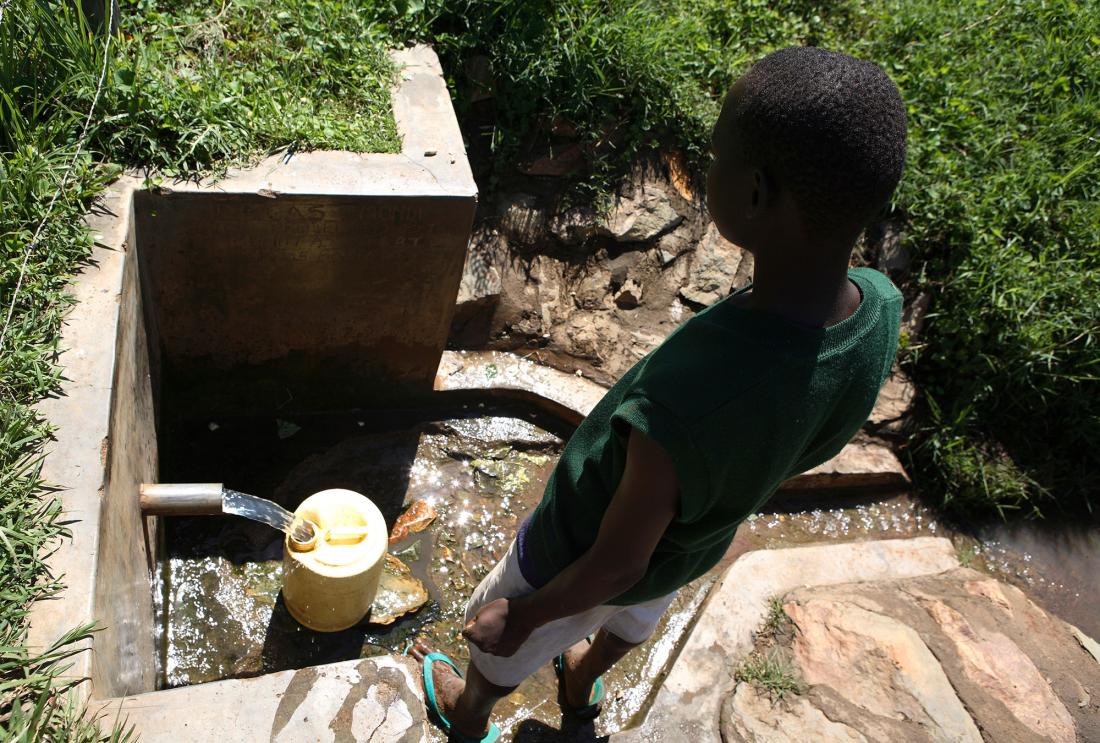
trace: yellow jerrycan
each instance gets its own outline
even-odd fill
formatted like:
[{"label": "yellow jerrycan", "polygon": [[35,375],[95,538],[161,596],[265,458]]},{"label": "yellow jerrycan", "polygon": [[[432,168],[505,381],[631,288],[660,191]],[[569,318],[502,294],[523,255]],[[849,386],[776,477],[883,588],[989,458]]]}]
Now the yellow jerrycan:
[{"label": "yellow jerrycan", "polygon": [[301,624],[315,631],[334,632],[349,628],[360,622],[370,609],[378,589],[384,558],[388,545],[388,532],[383,515],[371,500],[356,492],[342,489],[330,489],[308,496],[295,511],[295,524],[304,519],[317,527],[303,532],[292,529],[284,541],[284,602],[290,614]]}]

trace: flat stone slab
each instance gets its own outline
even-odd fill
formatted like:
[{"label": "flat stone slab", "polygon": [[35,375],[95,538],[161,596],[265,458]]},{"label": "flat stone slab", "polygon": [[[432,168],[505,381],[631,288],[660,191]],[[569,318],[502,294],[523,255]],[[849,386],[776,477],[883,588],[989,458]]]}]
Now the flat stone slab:
[{"label": "flat stone slab", "polygon": [[858,435],[844,447],[838,455],[817,467],[790,479],[780,487],[784,490],[818,490],[832,488],[856,489],[861,488],[907,488],[910,482],[902,464],[888,445],[862,434]]},{"label": "flat stone slab", "polygon": [[[573,425],[578,425],[604,396],[608,389],[595,381],[531,361],[508,352],[445,351],[439,366],[434,387],[437,391],[494,393],[504,399],[513,399],[535,404]],[[906,488],[909,484],[909,479],[900,461],[887,444],[860,434],[834,458],[805,473],[790,479],[781,486],[781,490],[816,490],[830,488]]]},{"label": "flat stone slab", "polygon": [[678,657],[659,690],[641,727],[614,735],[613,741],[659,741],[665,743],[721,741],[719,726],[722,704],[732,694],[736,684],[734,675],[741,660],[752,650],[754,634],[767,615],[770,596],[781,596],[796,588],[918,576],[938,573],[959,567],[955,551],[948,539],[926,537],[913,539],[818,545],[778,550],[748,552],[733,564],[711,594]]},{"label": "flat stone slab", "polygon": [[323,741],[353,741],[367,743],[415,743],[428,740],[426,715],[418,677],[419,667],[410,659],[384,656],[198,685],[95,702],[90,709],[107,719],[133,726],[142,743],[182,743],[221,740],[239,743],[317,743]]},{"label": "flat stone slab", "polygon": [[769,626],[759,628],[756,653],[778,658],[801,688],[779,700],[756,683],[741,682],[722,707],[721,730],[723,741],[812,740],[847,741],[996,741],[1000,742],[1051,741],[1067,743],[1100,740],[1100,705],[1092,697],[1100,687],[1100,665],[1074,637],[1079,631],[1040,609],[1019,590],[968,568],[932,576],[799,589],[783,597],[783,618],[769,617]]},{"label": "flat stone slab", "polygon": [[518,400],[533,403],[573,425],[578,425],[607,392],[607,388],[591,380],[530,361],[514,354],[503,352],[445,351],[436,374],[435,387],[436,391],[476,391],[483,396]]}]

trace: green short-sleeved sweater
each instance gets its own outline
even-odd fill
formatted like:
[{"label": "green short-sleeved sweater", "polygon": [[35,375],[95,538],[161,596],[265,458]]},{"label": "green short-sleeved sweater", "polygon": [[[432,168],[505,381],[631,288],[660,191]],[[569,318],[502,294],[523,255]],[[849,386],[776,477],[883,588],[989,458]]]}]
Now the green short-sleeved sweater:
[{"label": "green short-sleeved sweater", "polygon": [[722,300],[688,321],[617,381],[571,437],[547,486],[543,499],[523,527],[518,540],[520,563],[527,580],[538,588],[592,546],[603,516],[624,470],[627,436],[633,426],[663,445],[675,465],[680,489],[678,512],[657,546],[643,580],[610,603],[627,606],[665,595],[705,572],[723,556],[739,523],[759,508],[784,481],[836,455],[867,419],[895,356],[901,316],[901,295],[884,275],[869,269],[853,269],[848,274],[861,292],[861,304],[849,318],[827,329],[808,329],[772,315],[741,308]]}]

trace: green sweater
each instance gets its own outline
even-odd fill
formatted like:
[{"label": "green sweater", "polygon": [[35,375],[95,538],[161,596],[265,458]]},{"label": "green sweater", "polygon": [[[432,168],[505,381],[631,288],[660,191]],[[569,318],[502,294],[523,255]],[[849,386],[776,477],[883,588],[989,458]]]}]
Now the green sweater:
[{"label": "green sweater", "polygon": [[773,315],[741,308],[723,299],[688,321],[617,381],[571,437],[549,482],[542,500],[517,537],[521,570],[528,582],[538,588],[579,557],[594,543],[603,516],[624,472],[628,432],[633,426],[657,441],[668,453],[676,469],[680,489],[677,513],[654,551],[643,580],[609,603],[620,605],[637,604],[670,593],[707,571],[724,555],[738,524],[761,507],[783,481],[818,465],[836,455],[866,421],[896,355],[902,296],[884,275],[869,269],[853,269],[848,274],[863,295],[858,309],[848,319],[826,329],[808,329]]}]

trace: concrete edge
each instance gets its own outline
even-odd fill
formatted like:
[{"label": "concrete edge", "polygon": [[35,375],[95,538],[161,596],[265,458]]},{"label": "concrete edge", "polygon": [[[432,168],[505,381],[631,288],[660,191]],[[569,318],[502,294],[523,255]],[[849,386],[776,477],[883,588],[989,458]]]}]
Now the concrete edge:
[{"label": "concrete edge", "polygon": [[428,730],[418,665],[409,658],[386,655],[271,673],[244,679],[231,679],[93,702],[89,711],[110,724],[116,721],[133,728],[144,743],[210,741],[212,731],[222,730],[238,743],[265,743],[271,740],[336,740],[427,741]]},{"label": "concrete edge", "polygon": [[548,367],[507,352],[445,351],[437,371],[434,389],[438,392],[457,393],[462,392],[475,393],[483,399],[497,399],[502,401],[527,403],[574,427],[584,419],[606,393],[606,388],[591,380]]},{"label": "concrete edge", "polygon": [[[96,242],[89,264],[75,276],[68,289],[74,301],[62,324],[61,351],[56,363],[63,369],[63,383],[57,395],[42,400],[35,410],[53,426],[53,440],[46,446],[41,476],[62,503],[62,522],[79,525],[44,558],[49,573],[65,583],[61,593],[34,603],[30,609],[27,645],[30,651],[46,649],[72,628],[93,620],[102,502],[106,481],[113,389],[118,354],[116,348],[125,261],[132,223],[131,206],[133,192],[140,186],[140,179],[123,176],[97,199],[85,221]],[[90,677],[92,653],[83,652],[73,656],[65,678],[82,679]],[[88,684],[81,684],[74,691],[81,700],[88,698]],[[84,641],[83,647],[91,648],[91,641]]]},{"label": "concrete edge", "polygon": [[466,155],[462,136],[438,58],[430,46],[420,45],[391,52],[390,56],[399,67],[398,79],[391,95],[391,106],[402,144],[402,153],[358,153],[320,150],[293,154],[281,153],[272,155],[249,167],[229,169],[224,178],[195,181],[178,181],[158,186],[162,194],[181,194],[211,191],[228,194],[254,194],[266,197],[323,195],[424,197],[448,196],[463,199],[477,199],[477,188]]},{"label": "concrete edge", "polygon": [[[512,353],[493,351],[445,351],[436,375],[435,391],[474,392],[504,401],[517,401],[531,404],[573,426],[579,425],[606,393],[608,389],[595,381],[531,361]],[[779,490],[788,494],[788,500],[830,489],[875,490],[905,489],[911,484],[903,466],[888,445],[857,436],[836,457],[783,483]]]}]

